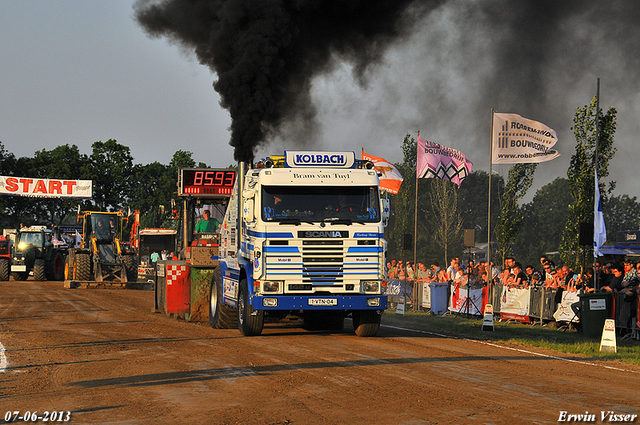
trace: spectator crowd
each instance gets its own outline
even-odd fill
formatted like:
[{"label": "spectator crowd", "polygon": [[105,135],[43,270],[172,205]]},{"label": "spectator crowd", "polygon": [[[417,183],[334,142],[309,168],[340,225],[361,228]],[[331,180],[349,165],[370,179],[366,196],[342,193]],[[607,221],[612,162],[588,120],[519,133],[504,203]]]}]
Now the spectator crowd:
[{"label": "spectator crowd", "polygon": [[[587,267],[581,274],[566,266],[559,266],[545,256],[541,256],[539,265],[535,267],[529,264],[524,267],[512,257],[507,257],[501,270],[493,262],[468,260],[465,264],[457,257],[451,258],[449,266],[445,269],[436,261],[427,268],[424,263],[413,264],[412,262],[393,259],[387,263],[387,279],[403,281],[412,287],[416,284],[428,284],[434,282],[446,282],[455,287],[469,287],[473,289],[498,285],[523,289],[532,288],[555,289],[555,302],[560,303],[564,291],[585,293],[602,292],[609,292],[623,297],[625,303],[630,303],[630,311],[637,311],[640,292],[640,263],[627,259],[621,262],[595,262],[595,268]],[[571,306],[580,318],[579,305]]]}]

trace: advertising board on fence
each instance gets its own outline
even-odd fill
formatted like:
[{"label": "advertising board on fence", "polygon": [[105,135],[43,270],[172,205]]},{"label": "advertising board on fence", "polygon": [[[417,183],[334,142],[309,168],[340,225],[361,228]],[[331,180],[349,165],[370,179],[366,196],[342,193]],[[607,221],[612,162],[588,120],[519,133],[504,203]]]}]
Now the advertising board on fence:
[{"label": "advertising board on fence", "polygon": [[430,309],[431,307],[431,290],[428,284],[427,283],[423,283],[421,284],[422,288],[422,307],[425,308]]},{"label": "advertising board on fence", "polygon": [[92,198],[92,180],[45,179],[10,176],[0,176],[0,194],[7,195],[31,197],[56,198]]},{"label": "advertising board on fence", "polygon": [[[483,308],[486,303],[486,292],[483,288],[477,289],[470,289],[462,288],[458,285],[456,285],[452,288],[449,309],[450,311],[458,313],[468,313],[472,315],[482,315]],[[468,296],[471,301],[467,302],[467,296]]]},{"label": "advertising board on fence", "polygon": [[[579,318],[575,314],[571,307],[572,304],[579,302],[578,292],[572,292],[564,291],[562,295],[562,300],[558,307],[553,316],[557,322],[579,322]],[[605,301],[604,299],[601,301]]]},{"label": "advertising board on fence", "polygon": [[526,323],[530,323],[529,315],[530,293],[529,289],[523,289],[505,286],[502,290],[500,314],[501,312],[501,318],[508,320],[511,319]]}]

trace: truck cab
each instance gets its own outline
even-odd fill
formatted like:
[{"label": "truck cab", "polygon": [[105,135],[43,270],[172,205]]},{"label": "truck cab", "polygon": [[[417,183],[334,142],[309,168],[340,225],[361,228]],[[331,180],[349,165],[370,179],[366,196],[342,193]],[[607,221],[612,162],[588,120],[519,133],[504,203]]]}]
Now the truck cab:
[{"label": "truck cab", "polygon": [[342,329],[345,316],[353,319],[355,332],[360,336],[372,336],[377,333],[381,315],[386,307],[384,271],[386,244],[384,237],[384,204],[379,197],[379,178],[372,166],[356,159],[354,152],[289,152],[282,156],[267,158],[245,173],[241,171],[222,226],[219,258],[222,277],[221,303],[237,309],[239,328],[244,335],[255,335],[261,333],[265,317],[301,316],[308,328]]}]

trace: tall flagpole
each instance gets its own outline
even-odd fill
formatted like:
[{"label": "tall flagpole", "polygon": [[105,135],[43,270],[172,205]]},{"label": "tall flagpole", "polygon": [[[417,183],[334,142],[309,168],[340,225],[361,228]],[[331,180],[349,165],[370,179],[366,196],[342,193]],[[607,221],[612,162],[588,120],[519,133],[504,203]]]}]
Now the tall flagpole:
[{"label": "tall flagpole", "polygon": [[488,196],[488,221],[487,228],[488,226],[487,259],[487,280],[489,284],[492,275],[491,260],[491,198],[492,176],[492,163],[493,141],[493,136],[494,130],[493,126],[494,120],[494,111],[492,107],[491,112],[491,123],[490,146],[490,160],[489,173]]},{"label": "tall flagpole", "polygon": [[[416,178],[415,185],[415,200],[414,223],[414,246],[413,267],[412,271],[414,276],[414,285],[413,296],[414,300],[413,307],[413,312],[418,311],[417,300],[417,293],[418,289],[417,282],[417,239],[418,235],[417,231],[418,203],[418,184],[419,180],[417,176],[417,169],[414,177]],[[416,168],[417,166],[417,156],[418,152],[416,149]],[[418,131],[418,139],[420,136],[420,131]]]},{"label": "tall flagpole", "polygon": [[[596,132],[595,147],[594,170],[594,175],[597,176],[598,160],[599,129],[599,102],[600,82],[600,78],[597,78],[596,110]],[[594,290],[596,290],[598,282],[597,261],[597,256],[595,252],[595,242],[594,245],[594,266],[593,264],[594,272]],[[596,222],[597,218],[594,213],[594,243],[596,239],[596,233],[597,229]],[[599,184],[596,178],[595,185]],[[595,201],[595,191],[594,193],[594,203]],[[597,208],[597,205],[594,210]]]}]

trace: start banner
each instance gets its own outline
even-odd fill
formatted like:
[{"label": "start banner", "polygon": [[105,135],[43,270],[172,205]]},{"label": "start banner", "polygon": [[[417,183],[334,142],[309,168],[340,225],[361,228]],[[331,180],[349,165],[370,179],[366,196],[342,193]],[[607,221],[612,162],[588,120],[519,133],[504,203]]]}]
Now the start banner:
[{"label": "start banner", "polygon": [[0,176],[0,194],[5,195],[32,197],[57,198],[92,198],[92,180],[86,180],[46,179],[9,176]]}]

